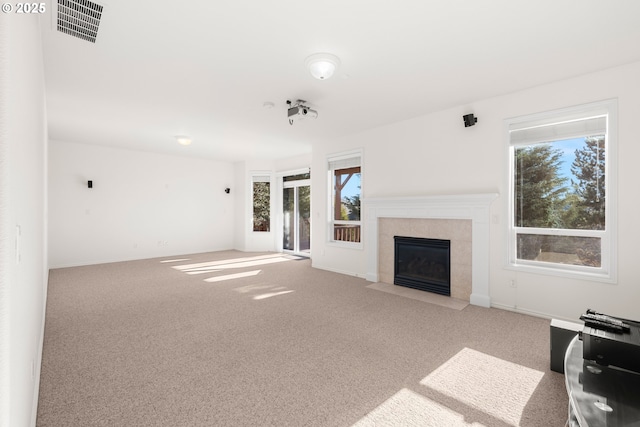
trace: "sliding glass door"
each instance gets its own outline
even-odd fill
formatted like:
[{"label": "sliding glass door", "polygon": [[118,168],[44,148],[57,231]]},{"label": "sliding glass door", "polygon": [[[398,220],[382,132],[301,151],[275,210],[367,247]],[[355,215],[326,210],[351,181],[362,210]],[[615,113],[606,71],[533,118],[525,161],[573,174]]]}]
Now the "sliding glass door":
[{"label": "sliding glass door", "polygon": [[283,204],[283,250],[301,255],[310,256],[310,241],[311,221],[310,198],[311,193],[310,188],[310,177],[308,173],[283,177],[283,192],[282,196]]}]

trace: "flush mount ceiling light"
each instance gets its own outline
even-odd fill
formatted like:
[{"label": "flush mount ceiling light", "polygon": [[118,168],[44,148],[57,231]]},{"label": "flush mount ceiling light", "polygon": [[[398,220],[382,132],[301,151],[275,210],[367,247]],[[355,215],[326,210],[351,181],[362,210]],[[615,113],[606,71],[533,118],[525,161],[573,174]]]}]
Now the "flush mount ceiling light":
[{"label": "flush mount ceiling light", "polygon": [[305,63],[310,72],[316,79],[325,80],[331,77],[340,64],[340,60],[337,56],[327,53],[316,53],[306,58]]},{"label": "flush mount ceiling light", "polygon": [[191,141],[190,137],[183,135],[176,135],[175,137],[177,141],[180,145],[186,146],[190,145],[192,141]]}]

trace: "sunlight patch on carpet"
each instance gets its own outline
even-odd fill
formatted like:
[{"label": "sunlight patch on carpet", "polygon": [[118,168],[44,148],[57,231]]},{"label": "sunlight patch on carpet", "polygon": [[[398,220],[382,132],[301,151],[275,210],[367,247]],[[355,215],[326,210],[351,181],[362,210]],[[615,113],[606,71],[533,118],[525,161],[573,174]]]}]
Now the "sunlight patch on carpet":
[{"label": "sunlight patch on carpet", "polygon": [[283,257],[278,257],[269,259],[257,260],[254,261],[240,262],[232,264],[226,264],[217,266],[217,268],[222,270],[229,269],[245,268],[276,263],[291,261],[294,258],[287,257],[281,256]]},{"label": "sunlight patch on carpet", "polygon": [[179,259],[175,259],[163,260],[159,262],[161,263],[167,263],[180,262],[189,261],[189,259],[187,258],[183,258]]},{"label": "sunlight patch on carpet", "polygon": [[206,282],[211,283],[242,278],[254,276],[258,275],[262,270],[254,270],[250,271],[238,273],[212,277],[203,280]]},{"label": "sunlight patch on carpet", "polygon": [[465,421],[462,415],[423,396],[408,389],[403,388],[357,422],[351,427],[389,427],[394,426],[401,427],[487,427],[476,422],[470,424]]},{"label": "sunlight patch on carpet", "polygon": [[[284,286],[264,285],[249,285],[245,286],[242,286],[233,290],[237,292],[243,294],[249,294],[253,293],[257,294],[250,298],[256,300],[260,300],[279,296],[277,295],[282,295],[289,294],[293,291]],[[269,289],[270,292],[261,292]]]},{"label": "sunlight patch on carpet", "polygon": [[198,269],[195,271],[185,271],[184,273],[188,275],[204,274],[209,273],[215,273],[223,270],[221,270],[213,267],[210,267],[206,268]]},{"label": "sunlight patch on carpet", "polygon": [[[276,286],[268,284],[261,284],[257,285],[248,285],[233,289],[242,294],[257,294],[252,296],[252,300],[259,300],[266,299],[272,297],[286,294],[294,292],[286,287],[282,286]],[[267,290],[271,292],[263,292]]]},{"label": "sunlight patch on carpet", "polygon": [[503,360],[468,348],[464,348],[450,359],[422,380],[421,384],[462,402],[476,409],[514,426],[518,426],[526,406],[542,378],[544,373],[521,365]]},{"label": "sunlight patch on carpet", "polygon": [[253,300],[260,300],[269,298],[281,295],[288,294],[294,292],[293,290],[285,290],[287,291],[282,291],[267,293],[253,296]]},{"label": "sunlight patch on carpet", "polygon": [[273,288],[273,285],[269,285],[264,284],[260,285],[248,285],[233,289],[236,291],[240,293],[248,293],[253,292],[258,290],[271,289]]},{"label": "sunlight patch on carpet", "polygon": [[278,263],[282,262],[291,261],[291,259],[286,257],[275,257],[273,258],[232,263],[230,264],[221,264],[214,266],[202,267],[194,268],[186,270],[181,271],[187,274],[199,274],[232,269],[248,268],[263,265]]},{"label": "sunlight patch on carpet", "polygon": [[[249,265],[253,261],[265,260],[281,258],[286,259],[299,259],[278,253],[275,254],[271,254],[255,256],[213,261],[175,266],[171,267],[181,271],[196,271],[201,268],[221,266],[230,266],[226,268],[235,268],[230,265],[239,264]],[[234,267],[238,269],[242,267]]]}]

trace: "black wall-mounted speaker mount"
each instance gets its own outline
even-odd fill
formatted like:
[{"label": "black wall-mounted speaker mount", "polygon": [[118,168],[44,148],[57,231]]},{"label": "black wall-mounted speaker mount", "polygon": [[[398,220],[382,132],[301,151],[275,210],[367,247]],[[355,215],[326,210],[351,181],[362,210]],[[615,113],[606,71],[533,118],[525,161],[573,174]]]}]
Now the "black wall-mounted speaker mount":
[{"label": "black wall-mounted speaker mount", "polygon": [[474,125],[476,124],[478,120],[476,116],[475,118],[473,113],[470,114],[464,115],[463,114],[463,119],[465,127],[469,127]]}]

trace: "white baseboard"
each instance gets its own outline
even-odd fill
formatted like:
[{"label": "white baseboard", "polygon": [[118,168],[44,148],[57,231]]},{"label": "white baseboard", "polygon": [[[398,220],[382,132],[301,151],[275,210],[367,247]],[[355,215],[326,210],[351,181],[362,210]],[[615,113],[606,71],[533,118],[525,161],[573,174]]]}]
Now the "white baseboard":
[{"label": "white baseboard", "polygon": [[36,427],[40,385],[41,370],[43,358],[43,352],[45,328],[47,299],[48,291],[48,273],[47,273],[43,289],[42,323],[40,329],[40,334],[37,352],[34,362],[34,386],[31,419],[30,426]]},{"label": "white baseboard", "polygon": [[365,279],[366,274],[361,274],[350,271],[345,271],[324,266],[318,264],[313,262],[313,257],[312,260],[312,267],[318,269],[346,275]]},{"label": "white baseboard", "polygon": [[561,317],[544,312],[537,311],[519,307],[516,307],[504,304],[496,303],[491,303],[491,307],[504,310],[532,316],[551,320],[552,319],[557,319],[575,323],[576,319]]}]

